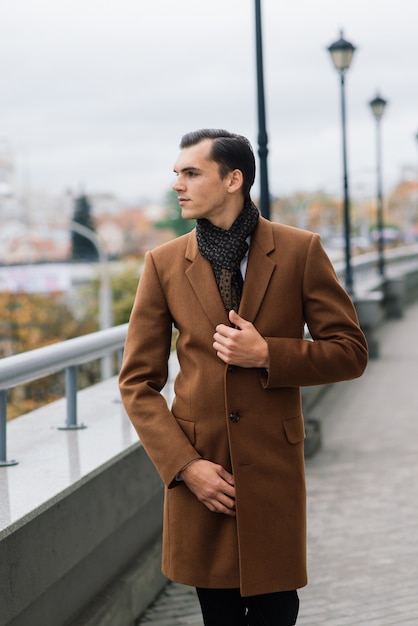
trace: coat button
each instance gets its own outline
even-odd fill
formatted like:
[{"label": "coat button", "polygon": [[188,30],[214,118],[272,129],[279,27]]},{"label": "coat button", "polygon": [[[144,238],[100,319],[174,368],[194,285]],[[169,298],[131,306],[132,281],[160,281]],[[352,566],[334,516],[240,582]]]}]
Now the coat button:
[{"label": "coat button", "polygon": [[231,365],[229,365],[227,369],[228,372],[230,373],[234,372],[235,368],[235,366]]},{"label": "coat button", "polygon": [[240,419],[240,413],[237,411],[232,411],[229,415],[230,420],[233,422],[238,422]]}]

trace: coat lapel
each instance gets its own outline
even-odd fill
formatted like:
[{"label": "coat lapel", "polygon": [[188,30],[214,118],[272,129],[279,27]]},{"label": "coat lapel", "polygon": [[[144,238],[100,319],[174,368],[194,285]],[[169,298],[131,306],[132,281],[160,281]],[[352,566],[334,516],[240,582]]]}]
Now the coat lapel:
[{"label": "coat lapel", "polygon": [[257,314],[269,285],[270,280],[275,268],[275,264],[268,255],[275,248],[271,225],[265,218],[260,217],[255,231],[252,236],[248,262],[243,291],[239,312],[242,317],[247,320],[253,322]]},{"label": "coat lapel", "polygon": [[[252,236],[250,250],[239,313],[243,318],[249,321],[254,321],[263,300],[276,264],[267,256],[275,248],[271,225],[268,221],[260,217],[255,231]],[[228,318],[217,287],[212,268],[209,261],[200,255],[194,230],[190,235],[186,251],[186,258],[191,262],[190,266],[186,271],[186,275],[202,308],[214,327],[220,323],[229,324]]]},{"label": "coat lapel", "polygon": [[228,324],[228,318],[218,289],[210,262],[199,253],[197,243],[195,232],[193,231],[190,235],[186,251],[186,258],[191,262],[190,266],[186,271],[186,275],[202,308],[214,327],[221,323]]}]

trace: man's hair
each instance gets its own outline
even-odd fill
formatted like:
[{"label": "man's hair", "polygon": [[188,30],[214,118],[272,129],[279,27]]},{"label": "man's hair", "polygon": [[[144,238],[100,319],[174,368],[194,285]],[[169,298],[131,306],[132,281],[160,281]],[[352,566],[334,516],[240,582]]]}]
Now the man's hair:
[{"label": "man's hair", "polygon": [[247,138],[241,135],[232,133],[222,129],[202,129],[195,131],[189,132],[182,137],[180,145],[181,149],[195,145],[205,139],[212,139],[212,145],[209,154],[209,159],[217,163],[219,167],[220,176],[223,178],[230,172],[238,168],[243,173],[243,184],[242,188],[244,197],[249,197],[251,188],[254,182],[255,176],[255,159],[252,147]]}]

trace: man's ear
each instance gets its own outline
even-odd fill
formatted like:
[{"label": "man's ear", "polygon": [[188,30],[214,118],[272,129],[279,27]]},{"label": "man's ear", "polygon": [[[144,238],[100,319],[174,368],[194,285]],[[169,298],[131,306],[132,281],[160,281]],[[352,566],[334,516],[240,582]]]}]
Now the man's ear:
[{"label": "man's ear", "polygon": [[243,174],[241,170],[237,169],[235,169],[229,173],[229,175],[228,192],[233,193],[235,193],[241,189],[244,181],[243,180]]}]

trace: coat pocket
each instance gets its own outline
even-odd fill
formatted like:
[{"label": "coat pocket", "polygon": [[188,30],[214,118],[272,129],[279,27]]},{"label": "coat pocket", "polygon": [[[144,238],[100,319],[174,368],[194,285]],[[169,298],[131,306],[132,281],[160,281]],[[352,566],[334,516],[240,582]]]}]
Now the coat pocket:
[{"label": "coat pocket", "polygon": [[300,443],[304,440],[306,435],[304,425],[304,420],[302,415],[284,420],[283,421],[283,425],[285,433],[287,440],[290,444],[295,444]]},{"label": "coat pocket", "polygon": [[195,445],[196,442],[195,423],[191,421],[180,418],[176,418],[179,425],[185,434],[192,445]]}]

